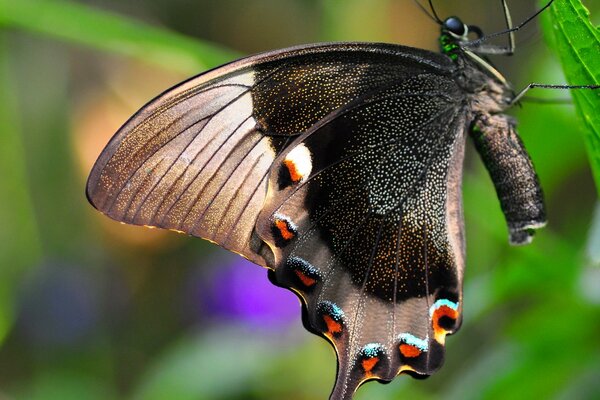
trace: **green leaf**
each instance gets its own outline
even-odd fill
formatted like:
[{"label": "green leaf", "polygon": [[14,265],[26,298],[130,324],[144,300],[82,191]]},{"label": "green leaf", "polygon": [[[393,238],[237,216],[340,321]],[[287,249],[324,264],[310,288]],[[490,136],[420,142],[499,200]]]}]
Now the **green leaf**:
[{"label": "green leaf", "polygon": [[[588,10],[583,6],[580,0],[562,0],[554,2],[550,9],[551,24],[546,24],[546,31],[550,39],[551,44],[559,55],[567,81],[571,85],[600,85],[600,30],[591,23]],[[600,195],[600,90],[587,90],[570,90],[585,134],[585,140],[592,170],[594,174],[597,189]]]},{"label": "green leaf", "polygon": [[239,54],[221,47],[163,29],[157,28],[114,14],[83,5],[65,1],[21,0],[17,1],[7,0],[0,0],[0,26],[17,28],[116,53],[137,58],[172,70],[189,74],[239,58]]}]

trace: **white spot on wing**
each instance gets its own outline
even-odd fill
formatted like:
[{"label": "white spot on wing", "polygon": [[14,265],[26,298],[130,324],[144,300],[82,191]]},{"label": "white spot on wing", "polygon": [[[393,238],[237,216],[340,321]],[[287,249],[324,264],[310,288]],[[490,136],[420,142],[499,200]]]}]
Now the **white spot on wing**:
[{"label": "white spot on wing", "polygon": [[[303,144],[299,144],[288,153],[284,161],[285,164],[288,168],[293,181],[298,182],[304,182],[310,174],[312,170],[312,156],[310,150]],[[295,179],[296,176],[299,179]]]}]

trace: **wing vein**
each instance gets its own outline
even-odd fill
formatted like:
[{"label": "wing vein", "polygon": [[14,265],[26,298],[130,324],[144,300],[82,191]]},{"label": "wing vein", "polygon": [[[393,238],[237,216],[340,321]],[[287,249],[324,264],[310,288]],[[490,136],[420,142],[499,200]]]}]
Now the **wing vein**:
[{"label": "wing vein", "polygon": [[[169,144],[183,133],[190,129],[195,125],[207,119],[207,121],[203,128],[201,128],[199,132],[193,136],[192,140],[188,144],[180,153],[179,157],[194,140],[214,118],[217,115],[248,92],[246,91],[238,95],[221,107],[215,112],[197,120],[193,123],[173,136],[158,148],[149,156],[133,171],[123,183],[121,187],[125,187],[137,173],[146,163],[152,156]],[[122,191],[121,189],[113,199],[111,205],[108,209],[109,213]],[[151,140],[158,135],[154,135],[140,148],[144,148]],[[134,194],[128,203],[127,209],[129,208],[131,203],[133,200]],[[211,143],[215,138],[215,135],[210,140]],[[138,125],[132,132],[139,129]],[[179,117],[178,120],[179,120],[184,117]],[[174,122],[168,126],[174,125]],[[135,154],[129,158],[133,158]],[[196,156],[201,153],[201,150]]]},{"label": "wing vein", "polygon": [[[225,156],[221,161],[219,165],[205,182],[200,190],[196,194],[193,201],[191,201],[181,219],[179,227],[180,229],[182,227],[203,194],[206,189],[210,184],[213,180],[226,160]],[[245,153],[238,161],[234,170],[238,167],[240,163],[246,159],[246,158],[252,151],[262,140],[262,136],[255,141],[250,150]],[[184,192],[187,191],[192,184],[198,177],[201,173],[197,173],[187,186]],[[230,153],[235,151],[240,146],[240,142],[237,142]],[[198,219],[197,219],[193,226],[195,229]],[[203,216],[206,209],[202,212],[201,216]],[[212,203],[213,199],[209,202]]]},{"label": "wing vein", "polygon": [[[200,168],[194,176],[177,196],[173,202],[164,213],[160,223],[162,225],[165,219],[184,194],[185,194],[193,183],[204,170],[206,166],[210,163],[215,156],[223,147],[238,131],[250,117],[249,116],[233,129],[227,137]],[[173,187],[185,176],[191,165],[194,164],[202,152],[201,149],[186,166],[182,172],[176,179],[172,186]],[[164,196],[154,211],[152,219],[156,218],[156,215],[166,200],[167,196]],[[183,149],[180,153],[176,160],[180,158],[183,153],[186,149]],[[214,136],[210,141],[214,140]],[[227,154],[231,154],[231,150],[230,152]]]},{"label": "wing vein", "polygon": [[399,265],[401,242],[402,238],[403,218],[403,210],[404,209],[400,208],[399,213],[398,232],[397,237],[396,250],[396,254],[394,266],[394,277],[393,292],[392,315],[392,332],[391,337],[390,348],[392,348],[396,341],[395,334],[396,336],[396,309],[397,297],[398,283]]},{"label": "wing vein", "polygon": [[[209,202],[205,207],[201,214],[197,217],[195,222],[190,231],[193,232],[197,227],[200,222],[208,210],[222,191],[226,184],[222,184],[219,188],[214,196],[213,195]],[[227,183],[231,177],[234,173],[252,152],[261,142],[264,139],[261,136],[254,144],[250,150],[245,154],[243,158],[239,159],[237,163],[234,168],[232,168],[229,174],[225,180]],[[253,165],[252,169],[260,159],[260,158],[264,156],[263,152],[257,159]],[[194,202],[195,205],[201,196],[201,193],[198,193]],[[209,185],[208,181],[203,187],[202,192]],[[216,171],[209,179],[211,182],[216,174]],[[185,221],[190,212],[182,219]],[[221,163],[217,171],[223,163]]]},{"label": "wing vein", "polygon": [[[427,220],[425,220],[422,230],[423,250],[424,263],[425,277],[425,283],[426,311],[427,319],[428,323],[427,332],[431,333],[431,324],[429,320],[430,299],[429,284],[429,265],[428,254],[427,231]],[[429,372],[430,368],[430,356],[431,352],[427,350],[426,355],[426,368]]]},{"label": "wing vein", "polygon": [[[270,175],[272,167],[268,168],[261,179],[255,187],[250,198],[251,200],[262,185],[263,181]],[[242,216],[246,212],[249,202],[244,205],[241,211],[235,219],[234,221],[234,225],[238,224]],[[281,147],[282,149],[286,147],[290,139],[289,136]],[[230,240],[231,231],[224,240],[224,244]],[[276,155],[275,159],[278,156]]]}]

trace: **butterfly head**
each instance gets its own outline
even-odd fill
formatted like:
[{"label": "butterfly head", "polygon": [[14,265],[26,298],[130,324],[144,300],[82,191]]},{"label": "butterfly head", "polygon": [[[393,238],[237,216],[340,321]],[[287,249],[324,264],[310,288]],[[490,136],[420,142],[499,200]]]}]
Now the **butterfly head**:
[{"label": "butterfly head", "polygon": [[441,26],[440,44],[441,52],[456,60],[461,49],[461,43],[469,42],[469,34],[474,33],[479,37],[483,36],[480,27],[464,24],[461,19],[455,16],[451,16],[440,22]]}]

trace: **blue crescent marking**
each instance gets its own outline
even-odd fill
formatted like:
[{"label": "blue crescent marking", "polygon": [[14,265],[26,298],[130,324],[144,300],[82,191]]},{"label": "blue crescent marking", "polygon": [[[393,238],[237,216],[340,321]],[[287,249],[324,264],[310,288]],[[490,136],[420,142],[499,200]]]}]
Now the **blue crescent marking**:
[{"label": "blue crescent marking", "polygon": [[416,347],[423,352],[426,352],[428,349],[428,342],[429,340],[428,335],[425,339],[421,339],[409,333],[401,333],[399,336],[399,340],[402,342]]},{"label": "blue crescent marking", "polygon": [[343,319],[345,315],[342,309],[336,304],[332,302],[328,301],[324,301],[319,304],[318,308],[322,311],[328,313],[334,320],[339,321]]},{"label": "blue crescent marking", "polygon": [[362,350],[363,355],[369,358],[371,358],[378,357],[381,352],[383,351],[383,347],[381,344],[377,343],[369,343],[364,346]]},{"label": "blue crescent marking", "polygon": [[430,311],[430,316],[432,316],[435,311],[436,310],[443,306],[446,306],[454,310],[458,310],[459,304],[460,303],[455,303],[447,299],[439,299],[431,306]]}]

